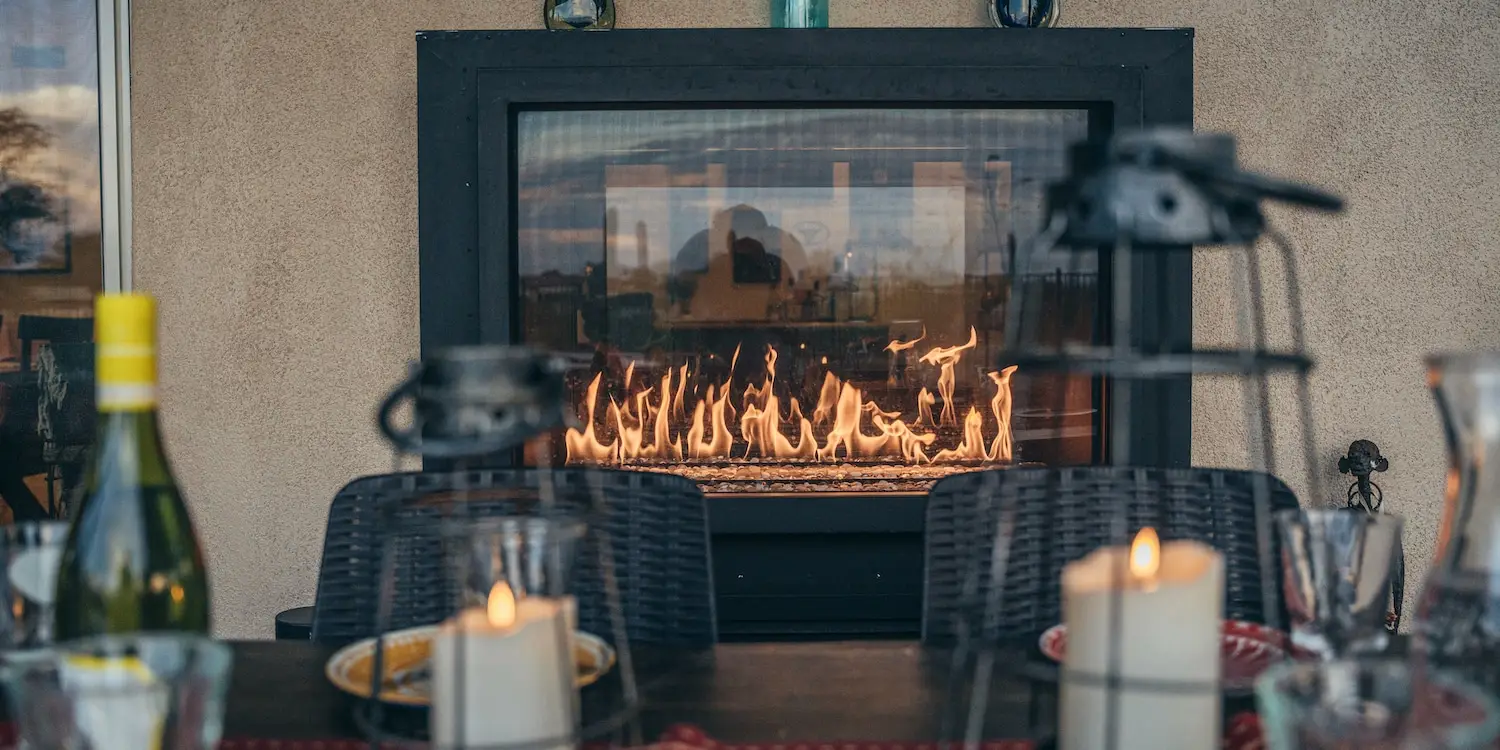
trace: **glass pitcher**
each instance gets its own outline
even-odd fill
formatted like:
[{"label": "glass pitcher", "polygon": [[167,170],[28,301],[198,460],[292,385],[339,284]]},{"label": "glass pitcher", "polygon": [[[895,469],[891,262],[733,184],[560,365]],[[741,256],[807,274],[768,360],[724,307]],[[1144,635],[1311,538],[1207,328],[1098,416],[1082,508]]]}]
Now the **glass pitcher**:
[{"label": "glass pitcher", "polygon": [[1436,356],[1429,359],[1428,382],[1443,418],[1450,459],[1443,520],[1440,528],[1436,559],[1416,611],[1414,645],[1432,663],[1459,671],[1493,691],[1500,691],[1500,600],[1500,352]]}]

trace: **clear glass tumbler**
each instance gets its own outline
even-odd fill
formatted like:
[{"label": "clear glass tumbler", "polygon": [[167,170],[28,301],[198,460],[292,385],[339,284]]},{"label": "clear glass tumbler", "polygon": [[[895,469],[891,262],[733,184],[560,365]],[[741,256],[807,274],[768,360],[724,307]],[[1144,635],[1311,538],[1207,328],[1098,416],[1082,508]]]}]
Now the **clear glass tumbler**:
[{"label": "clear glass tumbler", "polygon": [[44,658],[9,662],[0,672],[20,740],[28,747],[79,750],[204,750],[215,747],[220,737],[232,658],[229,646],[204,637],[175,634],[137,634],[86,639],[57,646]]},{"label": "clear glass tumbler", "polygon": [[1400,547],[1402,520],[1396,516],[1369,513],[1358,509],[1327,508],[1289,510],[1277,514],[1283,564],[1283,591],[1288,610],[1293,644],[1326,659],[1385,650],[1389,637],[1386,622],[1391,579],[1396,552]]},{"label": "clear glass tumbler", "polygon": [[1449,673],[1428,671],[1407,660],[1361,658],[1309,663],[1285,662],[1267,671],[1256,682],[1256,697],[1265,740],[1271,750],[1328,750],[1354,748],[1365,750],[1458,750],[1488,747],[1500,733],[1500,705],[1479,687]]},{"label": "clear glass tumbler", "polygon": [[1,648],[11,651],[35,649],[50,645],[53,640],[53,607],[57,575],[69,524],[62,521],[30,521],[15,524],[4,529],[3,540],[3,556],[6,574],[0,584],[4,599],[3,611],[0,615]]},{"label": "clear glass tumbler", "polygon": [[1413,623],[1413,649],[1434,666],[1459,673],[1500,695],[1500,578],[1500,352],[1443,355],[1429,359],[1428,382],[1443,418],[1450,462],[1443,520],[1440,528],[1435,562],[1417,601]]}]

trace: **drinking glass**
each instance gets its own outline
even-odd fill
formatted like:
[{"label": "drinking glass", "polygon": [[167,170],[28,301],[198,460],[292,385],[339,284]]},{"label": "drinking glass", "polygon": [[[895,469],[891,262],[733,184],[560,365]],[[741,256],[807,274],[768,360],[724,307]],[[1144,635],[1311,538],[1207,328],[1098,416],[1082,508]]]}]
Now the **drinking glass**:
[{"label": "drinking glass", "polygon": [[1359,658],[1309,663],[1285,662],[1267,671],[1256,682],[1256,697],[1265,739],[1270,750],[1308,750],[1358,748],[1369,750],[1443,750],[1488,747],[1500,733],[1500,708],[1495,699],[1473,684],[1445,672],[1431,672],[1407,660]]},{"label": "drinking glass", "polygon": [[43,658],[8,662],[0,672],[20,740],[26,747],[77,750],[203,750],[214,747],[222,734],[222,721],[232,657],[229,647],[205,637],[176,634],[138,634],[85,639],[58,646]]},{"label": "drinking glass", "polygon": [[1288,610],[1293,644],[1325,659],[1384,650],[1389,639],[1386,620],[1395,551],[1400,547],[1401,518],[1359,510],[1327,508],[1288,510],[1277,514],[1283,561],[1283,588]]},{"label": "drinking glass", "polygon": [[27,521],[6,527],[3,534],[5,575],[0,582],[0,589],[4,598],[0,620],[3,636],[0,647],[9,650],[33,649],[51,645],[53,638],[53,608],[57,575],[69,525],[62,521]]}]

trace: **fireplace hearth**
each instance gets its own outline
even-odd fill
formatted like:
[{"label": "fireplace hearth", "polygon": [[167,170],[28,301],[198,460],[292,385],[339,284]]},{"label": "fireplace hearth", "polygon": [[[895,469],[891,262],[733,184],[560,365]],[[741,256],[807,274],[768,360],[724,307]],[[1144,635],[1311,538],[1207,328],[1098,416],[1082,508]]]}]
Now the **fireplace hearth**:
[{"label": "fireplace hearth", "polygon": [[[1191,30],[751,30],[619,31],[606,35],[552,35],[530,32],[431,32],[418,35],[422,348],[479,343],[521,343],[555,352],[569,361],[568,389],[579,421],[556,441],[551,456],[528,454],[497,459],[665,471],[694,479],[708,495],[721,635],[730,639],[916,635],[921,626],[923,498],[932,484],[954,474],[1026,464],[1089,464],[1106,459],[1112,399],[1129,398],[1133,458],[1144,464],[1186,465],[1191,392],[1186,380],[1127,384],[1086,376],[1030,371],[1004,359],[1006,313],[1019,294],[1041,307],[1045,339],[1063,347],[1108,344],[1114,272],[1106,255],[1035,257],[1023,272],[1016,259],[1044,229],[1046,188],[1063,177],[1069,144],[1127,127],[1191,123]],[[1191,339],[1191,258],[1184,252],[1141,257],[1129,275],[1141,344],[1170,349]]]}]

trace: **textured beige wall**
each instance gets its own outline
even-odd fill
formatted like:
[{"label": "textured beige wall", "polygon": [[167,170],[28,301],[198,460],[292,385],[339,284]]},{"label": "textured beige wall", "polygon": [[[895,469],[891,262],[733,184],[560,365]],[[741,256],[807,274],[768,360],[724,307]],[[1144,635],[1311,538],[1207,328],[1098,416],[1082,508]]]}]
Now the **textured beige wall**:
[{"label": "textured beige wall", "polygon": [[[311,602],[327,505],[334,491],[352,475],[387,469],[389,457],[371,428],[371,406],[417,351],[414,29],[536,27],[540,0],[316,0],[134,0],[135,283],[163,298],[165,421],[177,466],[213,565],[218,629],[228,636],[269,636],[274,611]],[[1437,348],[1500,346],[1500,148],[1500,5],[1482,0],[1255,0],[1066,0],[1064,20],[1074,26],[1196,26],[1197,116],[1200,128],[1235,130],[1251,166],[1328,185],[1351,198],[1345,218],[1276,215],[1302,249],[1307,336],[1322,365],[1315,381],[1318,462],[1324,474],[1354,437],[1377,440],[1394,464],[1384,483],[1391,508],[1409,517],[1411,557],[1426,564],[1440,511],[1443,456],[1437,419],[1423,388],[1421,356]],[[964,26],[984,23],[980,0],[831,0],[834,26]],[[766,0],[619,0],[622,26],[758,26],[767,23]],[[1195,460],[1204,464],[1242,464],[1246,459],[1238,388],[1201,386],[1195,399]],[[1202,341],[1223,341],[1235,331],[1224,265],[1205,258],[1197,267],[1195,328]],[[1287,398],[1273,404],[1285,444],[1301,440]],[[1295,450],[1286,450],[1281,471],[1307,496]]]}]

